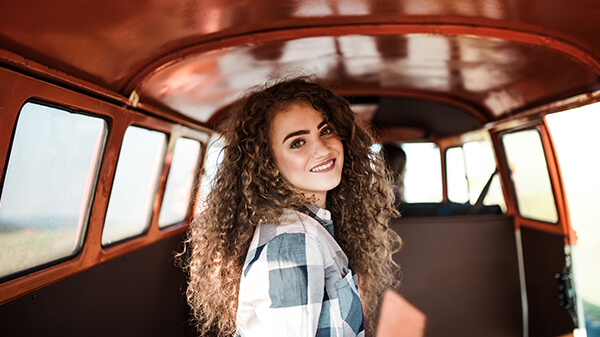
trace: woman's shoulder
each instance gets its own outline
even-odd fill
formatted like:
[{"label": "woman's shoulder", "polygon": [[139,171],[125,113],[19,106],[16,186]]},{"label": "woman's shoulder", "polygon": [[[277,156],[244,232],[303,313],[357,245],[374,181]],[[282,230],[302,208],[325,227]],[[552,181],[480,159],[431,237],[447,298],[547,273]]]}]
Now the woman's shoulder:
[{"label": "woman's shoulder", "polygon": [[285,210],[278,220],[278,222],[270,222],[259,224],[255,232],[254,237],[250,245],[244,268],[244,275],[258,260],[263,260],[272,262],[281,260],[290,261],[295,261],[296,259],[305,260],[304,254],[308,253],[313,254],[318,253],[319,257],[324,255],[326,242],[325,242],[316,228],[319,224],[313,219],[300,212],[292,210]]}]

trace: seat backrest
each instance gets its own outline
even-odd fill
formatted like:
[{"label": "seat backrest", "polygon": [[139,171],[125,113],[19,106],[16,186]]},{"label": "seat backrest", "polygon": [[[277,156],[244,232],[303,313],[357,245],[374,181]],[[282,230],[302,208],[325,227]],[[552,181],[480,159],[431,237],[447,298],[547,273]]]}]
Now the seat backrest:
[{"label": "seat backrest", "polygon": [[395,255],[395,260],[401,267],[403,277],[400,292],[402,296],[427,316],[425,336],[522,336],[522,317],[517,255],[513,219],[505,215],[464,215],[458,216],[408,217],[395,219],[391,226],[403,239],[404,245],[401,251]]}]

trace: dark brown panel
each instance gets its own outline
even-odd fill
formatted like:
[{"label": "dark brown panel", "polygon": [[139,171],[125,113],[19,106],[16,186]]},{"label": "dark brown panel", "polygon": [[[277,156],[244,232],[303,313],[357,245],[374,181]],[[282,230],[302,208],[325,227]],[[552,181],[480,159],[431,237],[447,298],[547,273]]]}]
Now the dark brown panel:
[{"label": "dark brown panel", "polygon": [[178,247],[181,237],[174,236],[111,261],[8,303],[0,307],[0,336],[12,337],[47,336],[99,336],[192,336],[193,329],[188,324],[188,309],[184,298],[185,284],[183,272],[174,266],[173,253]]},{"label": "dark brown panel", "polygon": [[564,245],[564,236],[527,228],[521,226],[521,232],[526,280],[529,315],[529,326],[530,336],[541,337],[559,336],[573,331],[574,325],[570,315],[567,310],[560,305],[558,285],[555,275],[561,272],[565,264]]},{"label": "dark brown panel", "polygon": [[425,337],[499,336],[510,337],[522,336],[522,319],[517,257],[513,223],[511,218],[504,215],[479,215],[469,216],[409,217],[396,219],[391,227],[403,238],[404,246],[396,256],[396,261],[400,264],[403,275],[401,293],[405,298],[427,316],[426,331]]}]

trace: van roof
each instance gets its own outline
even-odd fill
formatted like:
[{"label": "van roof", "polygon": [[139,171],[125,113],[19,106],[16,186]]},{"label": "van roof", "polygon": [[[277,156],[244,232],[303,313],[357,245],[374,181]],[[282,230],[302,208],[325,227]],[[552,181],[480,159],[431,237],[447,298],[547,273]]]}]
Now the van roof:
[{"label": "van roof", "polygon": [[[66,79],[74,86],[99,88],[129,104],[162,114],[179,116],[212,128],[226,112],[225,107],[249,88],[287,73],[316,75],[350,98],[366,119],[383,128],[403,127],[413,129],[418,137],[452,135],[477,128],[487,123],[513,116],[547,103],[581,94],[594,95],[599,88],[600,60],[600,0],[551,0],[540,2],[499,0],[489,1],[387,1],[365,0],[330,1],[240,0],[181,1],[61,0],[50,1],[4,0],[0,6],[0,61],[4,66],[33,69]],[[411,114],[413,108],[425,109],[427,116]]]}]

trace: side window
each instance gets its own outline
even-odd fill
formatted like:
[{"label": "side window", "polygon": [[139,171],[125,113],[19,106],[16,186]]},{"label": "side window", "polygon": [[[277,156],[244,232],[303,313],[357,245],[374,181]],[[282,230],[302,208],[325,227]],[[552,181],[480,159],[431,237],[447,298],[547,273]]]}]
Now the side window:
[{"label": "side window", "polygon": [[[447,150],[446,155],[448,190],[448,196],[449,200],[454,202],[475,204],[482,193],[486,193],[483,200],[483,205],[499,205],[503,212],[506,210],[505,202],[503,196],[500,181],[498,174],[493,174],[496,170],[496,164],[495,159],[490,141],[486,139],[482,140],[469,142],[460,147],[454,147]],[[488,190],[484,192],[485,186],[490,183]]]},{"label": "side window", "polygon": [[88,220],[91,200],[108,131],[107,124],[103,119],[69,112],[61,109],[27,102],[22,108],[17,123],[0,197],[0,278],[5,276],[67,257],[75,255],[81,247]]},{"label": "side window", "polygon": [[428,143],[406,143],[401,146],[406,154],[406,172],[403,180],[404,186],[404,195],[406,202],[410,203],[427,202],[442,202],[442,180],[440,151],[438,146],[434,143],[426,142]]},{"label": "side window", "polygon": [[503,135],[502,140],[506,154],[512,181],[514,185],[519,212],[523,217],[553,223],[558,221],[557,213],[548,171],[547,164],[540,136],[537,130],[527,130]]},{"label": "side window", "polygon": [[179,138],[176,142],[172,158],[160,214],[159,219],[159,227],[162,228],[181,222],[185,219],[189,206],[193,184],[201,148],[200,142],[195,140],[184,138]]},{"label": "side window", "polygon": [[102,245],[104,246],[142,234],[150,225],[152,207],[164,157],[166,145],[166,134],[134,126],[130,126],[126,131],[119,156],[113,185],[110,196],[102,237]]},{"label": "side window", "polygon": [[571,243],[574,254],[572,254],[574,275],[577,296],[582,302],[579,308],[583,308],[583,318],[580,314],[580,330],[587,329],[587,337],[600,336],[600,213],[594,208],[599,201],[600,181],[598,174],[598,161],[597,150],[600,146],[600,139],[597,133],[597,128],[600,123],[600,102],[588,105],[557,113],[548,115],[545,118],[551,132],[553,144],[556,150],[566,194],[571,225],[577,236],[577,241]]},{"label": "side window", "polygon": [[212,183],[223,157],[223,153],[222,151],[225,144],[221,135],[215,133],[210,137],[205,155],[203,174],[201,178],[200,187],[198,190],[197,204],[194,210],[195,215],[202,211],[204,202],[212,187]]}]

